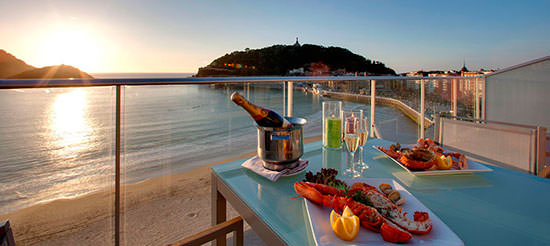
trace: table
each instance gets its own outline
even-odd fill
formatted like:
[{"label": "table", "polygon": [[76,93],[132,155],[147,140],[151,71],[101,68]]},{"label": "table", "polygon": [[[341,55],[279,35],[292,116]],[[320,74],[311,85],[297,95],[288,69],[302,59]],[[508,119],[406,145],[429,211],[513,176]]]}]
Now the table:
[{"label": "table", "polygon": [[[550,244],[550,180],[519,172],[492,166],[493,172],[472,174],[418,177],[408,173],[377,150],[369,146],[386,144],[390,142],[380,139],[370,139],[365,146],[366,155],[364,160],[371,166],[361,176],[365,178],[391,178],[400,183],[444,222],[468,245],[533,245]],[[270,245],[315,245],[305,209],[303,198],[290,199],[297,196],[292,186],[295,182],[304,179],[305,172],[291,177],[283,177],[276,182],[272,182],[240,166],[244,159],[222,164],[212,167],[212,223],[216,224],[226,220],[226,201],[230,203],[264,241]],[[322,168],[334,168],[340,171],[345,163],[340,150],[324,150],[320,141],[304,145],[303,159],[309,160],[307,171],[317,172]]]}]

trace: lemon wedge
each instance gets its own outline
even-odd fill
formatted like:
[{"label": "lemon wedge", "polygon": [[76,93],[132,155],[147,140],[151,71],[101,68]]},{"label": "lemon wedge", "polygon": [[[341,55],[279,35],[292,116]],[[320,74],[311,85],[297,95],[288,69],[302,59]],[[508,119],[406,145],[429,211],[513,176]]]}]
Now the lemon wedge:
[{"label": "lemon wedge", "polygon": [[346,217],[350,217],[354,216],[353,212],[351,210],[348,206],[346,206],[342,214],[342,216]]},{"label": "lemon wedge", "polygon": [[337,213],[333,210],[332,209],[330,216],[330,221],[332,228],[336,222],[341,216],[341,215]]},{"label": "lemon wedge", "polygon": [[446,156],[442,155],[437,158],[436,165],[437,165],[437,169],[443,170],[447,170],[451,168],[452,166],[452,160],[451,156]]},{"label": "lemon wedge", "polygon": [[350,241],[354,239],[357,235],[359,230],[360,224],[359,218],[352,213],[350,209],[346,207],[341,215],[332,210],[330,217],[331,226],[336,235],[341,239],[346,241]]}]

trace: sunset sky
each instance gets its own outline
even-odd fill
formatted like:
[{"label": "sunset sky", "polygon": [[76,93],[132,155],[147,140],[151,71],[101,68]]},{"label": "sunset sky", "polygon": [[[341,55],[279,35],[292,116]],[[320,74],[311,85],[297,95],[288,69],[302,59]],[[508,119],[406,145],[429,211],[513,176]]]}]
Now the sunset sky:
[{"label": "sunset sky", "polygon": [[298,36],[301,43],[344,47],[367,58],[381,61],[398,72],[435,69],[459,69],[464,58],[469,69],[488,68],[502,68],[526,61],[550,55],[550,1],[432,1],[397,1],[375,0],[343,1],[262,1],[230,0],[210,1],[206,0],[154,1],[83,1],[67,0],[31,1],[0,1],[0,48],[35,66],[66,64],[75,66],[87,72],[197,72],[198,68],[207,65],[214,59],[231,51],[260,48],[277,44],[293,44]]}]

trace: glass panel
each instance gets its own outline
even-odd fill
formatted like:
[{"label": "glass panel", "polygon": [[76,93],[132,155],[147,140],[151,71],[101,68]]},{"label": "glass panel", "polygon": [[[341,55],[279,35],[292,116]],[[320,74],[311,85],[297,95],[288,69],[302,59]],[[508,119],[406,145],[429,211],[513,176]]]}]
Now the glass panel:
[{"label": "glass panel", "polygon": [[[275,111],[282,115],[284,111],[283,83],[237,84],[152,86],[124,86],[123,125],[123,147],[121,179],[122,183],[122,229],[121,236],[123,245],[167,244],[210,227],[210,181],[209,167],[214,163],[250,153],[255,153],[257,145],[257,130],[249,114],[230,100],[230,96],[235,90],[255,104]],[[301,96],[296,92],[294,101],[296,105],[305,105],[294,107],[294,116],[308,116],[320,114],[319,102],[314,103],[312,94]],[[314,129],[305,127],[304,131],[306,136]]]},{"label": "glass panel", "polygon": [[420,80],[386,80],[386,81],[376,81],[376,95],[377,99],[376,112],[376,122],[383,139],[402,142],[406,144],[411,143],[415,143],[419,134],[419,127],[417,118],[420,110]]},{"label": "glass panel", "polygon": [[[435,116],[439,114],[453,116],[453,99],[452,101],[453,93],[453,80],[438,79],[440,80],[426,80],[425,103],[426,112],[425,117],[426,117],[433,121],[435,120]],[[425,131],[425,137],[434,139],[434,133],[435,125],[431,124]]]},{"label": "glass panel", "polygon": [[0,169],[0,221],[9,219],[18,245],[23,245],[41,243],[53,245],[91,244],[98,245],[106,245],[113,244],[114,232],[114,156],[115,96],[113,87],[85,88],[30,89],[18,90],[0,90]]},{"label": "glass panel", "polygon": [[472,78],[468,79],[462,79],[458,80],[457,97],[458,110],[457,111],[457,116],[461,117],[470,118],[474,118],[475,112],[475,79]]},{"label": "glass panel", "polygon": [[[426,84],[426,99],[425,103],[426,107],[426,117],[431,120],[435,120],[435,116],[439,114],[446,116],[456,116],[470,118],[481,118],[482,94],[482,84],[479,79],[471,78],[466,79],[432,80],[428,80]],[[432,125],[426,129],[426,137],[434,138],[434,125]],[[477,95],[478,99],[476,102],[476,81],[477,79],[478,93]],[[456,106],[455,104],[453,98],[456,97]]]}]

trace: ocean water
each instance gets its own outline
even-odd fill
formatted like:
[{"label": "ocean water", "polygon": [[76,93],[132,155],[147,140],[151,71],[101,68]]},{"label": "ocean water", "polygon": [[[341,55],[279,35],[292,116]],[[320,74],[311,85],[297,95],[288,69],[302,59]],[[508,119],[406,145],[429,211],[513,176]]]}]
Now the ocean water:
[{"label": "ocean water", "polygon": [[195,74],[193,73],[89,73],[95,78],[104,78],[108,79],[115,78],[181,78],[190,77]]},{"label": "ocean water", "polygon": [[[98,87],[94,88],[69,88],[6,90],[0,91],[0,170],[0,214],[54,199],[74,197],[114,187],[115,117],[115,91],[113,87]],[[237,85],[225,87],[212,87],[208,85],[179,85],[175,86],[132,86],[123,88],[122,104],[122,163],[121,178],[123,183],[135,183],[149,178],[183,172],[199,166],[254,151],[256,147],[256,129],[253,125],[253,121],[245,111],[231,102],[228,96],[234,91],[239,91],[253,102],[282,113],[284,93],[279,85]],[[294,95],[294,115],[309,120],[304,129],[305,137],[321,135],[322,102],[325,98],[296,91]],[[403,139],[415,140],[417,126],[393,107],[376,106],[376,120],[389,126],[382,131],[389,136],[399,130],[398,135]],[[365,108],[369,116],[369,106],[356,103],[344,102],[344,109]]]}]

